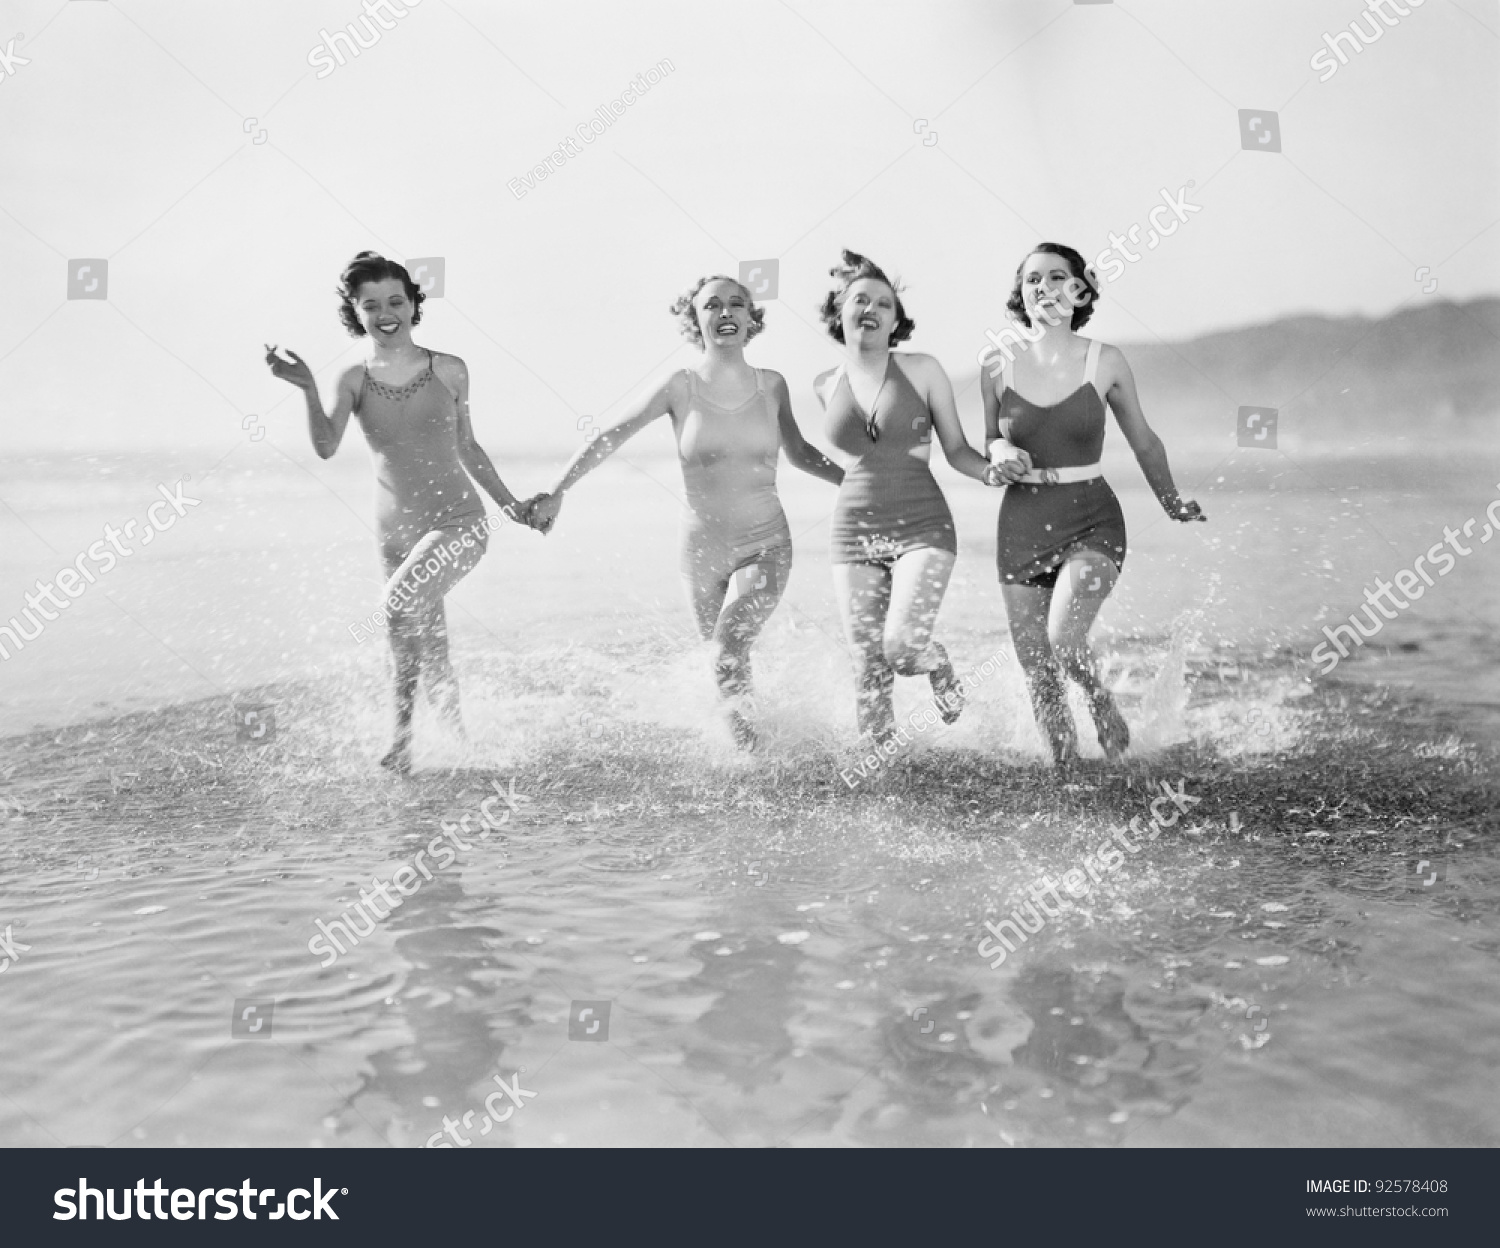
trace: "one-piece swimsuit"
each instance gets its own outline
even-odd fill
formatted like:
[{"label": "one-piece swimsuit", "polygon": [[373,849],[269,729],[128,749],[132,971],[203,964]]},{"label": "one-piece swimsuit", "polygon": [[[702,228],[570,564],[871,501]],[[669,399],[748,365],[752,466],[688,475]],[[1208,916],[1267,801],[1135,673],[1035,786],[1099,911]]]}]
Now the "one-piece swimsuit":
[{"label": "one-piece swimsuit", "polygon": [[[1124,517],[1115,493],[1101,476],[1084,482],[1049,484],[1016,483],[1007,487],[1000,506],[997,529],[997,569],[1001,583],[1048,588],[1054,587],[1060,567],[1072,553],[1085,548],[1106,555],[1121,569],[1127,545]],[[1082,385],[1057,404],[1042,406],[1016,393],[1011,362],[1005,363],[999,404],[999,429],[1003,437],[1031,455],[1034,470],[1087,466],[1100,461],[1106,424],[1106,407],[1095,383],[1101,344],[1097,340],[1089,342]]]},{"label": "one-piece swimsuit", "polygon": [[458,416],[455,398],[433,371],[431,350],[426,368],[399,388],[372,378],[367,365],[353,411],[361,423],[374,459],[376,528],[382,558],[388,568],[398,566],[422,537],[433,530],[471,531],[479,542],[485,541],[484,507],[458,455]]},{"label": "one-piece swimsuit", "polygon": [[831,529],[831,558],[834,563],[888,562],[918,549],[937,549],[956,554],[956,533],[950,508],[928,465],[933,429],[932,411],[913,386],[893,354],[889,355],[885,377],[870,414],[861,410],[844,367],[840,367],[826,405],[826,432],[831,443],[844,453],[859,457],[846,471],[837,498]]},{"label": "one-piece swimsuit", "polygon": [[[791,565],[791,533],[776,490],[776,474],[781,443],[777,406],[766,386],[763,370],[755,369],[756,391],[736,407],[726,407],[708,398],[695,371],[685,370],[689,394],[687,408],[674,422],[687,497],[682,529],[681,570],[697,584],[727,583],[737,570],[759,564],[758,579],[774,574],[782,582]],[[766,590],[763,583],[745,587]]]}]

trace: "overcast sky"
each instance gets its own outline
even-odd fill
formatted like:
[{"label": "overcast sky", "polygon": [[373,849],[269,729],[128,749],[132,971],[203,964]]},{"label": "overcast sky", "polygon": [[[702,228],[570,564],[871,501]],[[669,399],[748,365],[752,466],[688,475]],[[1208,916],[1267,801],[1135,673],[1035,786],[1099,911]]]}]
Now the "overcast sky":
[{"label": "overcast sky", "polygon": [[[1016,263],[1035,241],[1058,238],[1093,256],[1175,197],[1177,230],[1118,269],[1090,332],[1113,341],[1171,339],[1300,312],[1379,315],[1421,298],[1468,298],[1500,290],[1500,7],[1491,0],[1427,0],[1390,27],[1330,75],[1309,65],[1330,36],[1366,12],[1351,0],[936,3],[508,4],[447,0],[381,6],[375,44],[331,71],[308,55],[364,13],[360,0],[260,0],[248,5],[158,0],[7,0],[0,12],[0,49],[15,35],[0,81],[0,242],[11,279],[0,312],[0,379],[5,443],[30,449],[231,444],[250,413],[288,446],[303,436],[292,392],[263,371],[261,342],[289,344],[327,372],[361,350],[339,327],[331,294],[341,264],[365,246],[402,258],[443,257],[447,283],[417,338],[469,359],[480,436],[505,450],[566,446],[583,414],[610,414],[641,382],[693,358],[664,309],[698,275],[774,258],[781,282],[751,361],[786,373],[804,423],[814,424],[808,382],[835,357],[813,314],[840,246],[861,250],[906,279],[918,348],[965,376],[1000,313]],[[660,78],[587,144],[576,127],[664,61]],[[67,299],[70,259],[108,259],[108,299]],[[1274,112],[1281,151],[1242,149],[1240,109]],[[573,152],[520,199],[511,189],[569,135]]]}]

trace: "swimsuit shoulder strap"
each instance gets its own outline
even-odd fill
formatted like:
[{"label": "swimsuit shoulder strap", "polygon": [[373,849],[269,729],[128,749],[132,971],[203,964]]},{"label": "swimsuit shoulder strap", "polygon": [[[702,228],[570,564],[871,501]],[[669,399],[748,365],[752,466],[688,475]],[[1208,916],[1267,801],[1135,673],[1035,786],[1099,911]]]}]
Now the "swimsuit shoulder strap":
[{"label": "swimsuit shoulder strap", "polygon": [[[886,384],[892,374],[897,378],[899,383],[904,383],[920,400],[921,395],[917,392],[905,365],[901,363],[899,353],[891,350],[888,357],[887,374],[882,379],[882,387]],[[880,395],[878,391],[876,401],[879,402]]]},{"label": "swimsuit shoulder strap", "polygon": [[1083,384],[1094,386],[1101,352],[1102,343],[1096,339],[1091,341],[1087,350]]},{"label": "swimsuit shoulder strap", "polygon": [[358,393],[353,408],[353,412],[359,412],[361,408],[367,385],[370,380],[367,361],[362,364],[362,375]]},{"label": "swimsuit shoulder strap", "polygon": [[436,353],[430,349],[426,349],[428,357],[427,371],[449,396],[456,405],[459,395],[444,379],[438,378],[435,369],[435,359]]}]

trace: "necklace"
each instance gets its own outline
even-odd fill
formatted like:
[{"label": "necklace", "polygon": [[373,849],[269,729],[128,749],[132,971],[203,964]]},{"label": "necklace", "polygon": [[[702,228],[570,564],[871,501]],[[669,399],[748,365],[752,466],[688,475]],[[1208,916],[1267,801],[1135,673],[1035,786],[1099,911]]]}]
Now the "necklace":
[{"label": "necklace", "polygon": [[876,421],[876,411],[889,379],[891,363],[888,357],[887,365],[873,402],[867,410],[863,408],[855,391],[852,373],[846,369],[852,399],[864,417],[866,432],[872,442],[878,442],[879,433]]}]

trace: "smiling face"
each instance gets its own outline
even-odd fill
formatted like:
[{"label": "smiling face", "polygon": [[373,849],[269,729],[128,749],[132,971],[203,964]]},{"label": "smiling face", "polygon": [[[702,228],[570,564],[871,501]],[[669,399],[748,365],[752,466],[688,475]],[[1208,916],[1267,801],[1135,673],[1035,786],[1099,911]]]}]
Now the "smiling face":
[{"label": "smiling face", "polygon": [[1038,319],[1044,324],[1071,325],[1074,310],[1089,301],[1089,290],[1087,284],[1075,276],[1065,258],[1052,252],[1035,252],[1027,258],[1022,269],[1020,285],[1024,308],[1034,324]]},{"label": "smiling face", "polygon": [[355,307],[362,326],[375,341],[382,343],[394,343],[410,337],[414,306],[407,296],[405,284],[396,278],[388,278],[380,281],[363,283],[356,292]]},{"label": "smiling face", "polygon": [[845,293],[840,310],[840,321],[846,344],[857,348],[886,346],[897,323],[897,309],[895,293],[887,283],[874,278],[860,278],[851,284]]},{"label": "smiling face", "polygon": [[719,279],[705,284],[695,298],[693,307],[704,345],[733,346],[744,347],[752,324],[750,299],[739,283],[726,279]]}]

